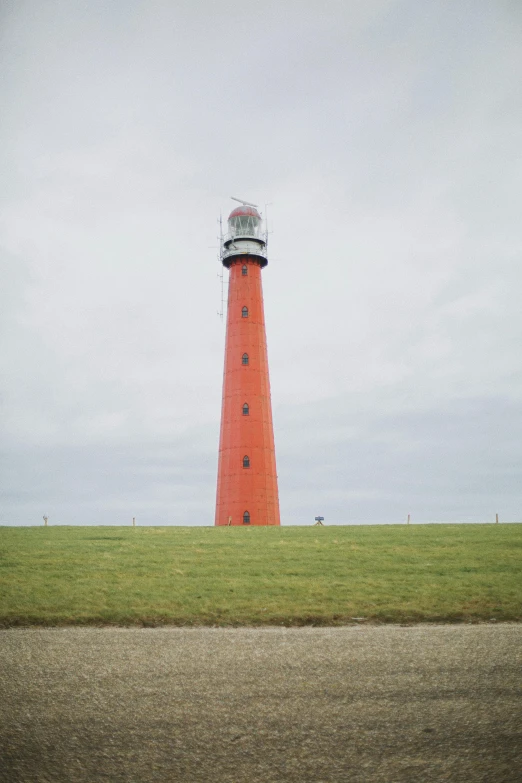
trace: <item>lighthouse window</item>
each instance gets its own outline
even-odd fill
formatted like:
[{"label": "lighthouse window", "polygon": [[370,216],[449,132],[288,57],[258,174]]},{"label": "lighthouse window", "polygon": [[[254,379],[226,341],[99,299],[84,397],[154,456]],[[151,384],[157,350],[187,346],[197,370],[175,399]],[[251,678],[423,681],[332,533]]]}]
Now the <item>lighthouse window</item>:
[{"label": "lighthouse window", "polygon": [[242,268],[242,276],[247,276],[248,272],[247,266],[245,265],[243,265]]},{"label": "lighthouse window", "polygon": [[248,511],[245,511],[243,515],[243,524],[250,524],[250,515]]},{"label": "lighthouse window", "polygon": [[244,353],[242,356],[242,364],[244,365],[248,365],[249,363],[249,357],[247,353]]},{"label": "lighthouse window", "polygon": [[245,305],[242,309],[242,316],[243,318],[247,318],[248,316],[248,309]]},{"label": "lighthouse window", "polygon": [[248,456],[246,454],[243,458],[243,468],[249,468],[250,466],[250,460]]},{"label": "lighthouse window", "polygon": [[242,408],[242,412],[244,416],[249,415],[249,405],[246,403],[244,403]]}]

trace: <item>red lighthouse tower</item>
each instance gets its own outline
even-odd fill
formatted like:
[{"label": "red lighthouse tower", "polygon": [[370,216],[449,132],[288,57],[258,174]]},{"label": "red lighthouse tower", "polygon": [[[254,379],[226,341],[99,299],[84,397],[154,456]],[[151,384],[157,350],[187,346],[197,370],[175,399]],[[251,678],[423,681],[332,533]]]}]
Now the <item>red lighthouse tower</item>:
[{"label": "red lighthouse tower", "polygon": [[264,315],[261,270],[267,265],[266,236],[263,232],[261,217],[255,206],[244,203],[232,211],[228,219],[228,232],[223,241],[221,252],[222,264],[230,270],[229,282],[227,322],[215,524],[220,525],[280,525],[280,519]]}]

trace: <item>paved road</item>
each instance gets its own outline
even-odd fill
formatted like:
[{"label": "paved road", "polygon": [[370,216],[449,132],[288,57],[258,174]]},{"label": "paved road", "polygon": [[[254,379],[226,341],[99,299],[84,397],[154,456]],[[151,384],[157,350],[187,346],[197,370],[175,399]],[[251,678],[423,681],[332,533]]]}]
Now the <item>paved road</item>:
[{"label": "paved road", "polygon": [[521,659],[522,625],[481,626],[353,627],[337,629],[40,629],[0,631],[0,780],[4,783],[62,782],[72,783],[180,781],[184,783],[329,783],[382,781],[388,783],[445,781],[501,783],[522,781]]}]

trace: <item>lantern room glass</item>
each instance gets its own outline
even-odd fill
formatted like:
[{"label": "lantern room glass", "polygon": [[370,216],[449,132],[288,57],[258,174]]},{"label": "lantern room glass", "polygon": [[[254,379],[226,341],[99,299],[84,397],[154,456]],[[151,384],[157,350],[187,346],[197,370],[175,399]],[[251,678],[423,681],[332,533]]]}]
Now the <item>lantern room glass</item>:
[{"label": "lantern room glass", "polygon": [[238,215],[228,219],[229,230],[231,237],[246,236],[250,236],[259,237],[260,225],[261,221],[259,217],[254,215]]}]

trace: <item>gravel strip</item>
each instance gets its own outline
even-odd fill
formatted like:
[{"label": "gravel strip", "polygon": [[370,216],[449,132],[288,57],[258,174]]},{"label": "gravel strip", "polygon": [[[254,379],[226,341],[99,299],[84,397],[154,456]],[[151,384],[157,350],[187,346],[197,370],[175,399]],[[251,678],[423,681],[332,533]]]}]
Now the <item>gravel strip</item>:
[{"label": "gravel strip", "polygon": [[0,779],[3,783],[66,782],[70,783],[180,781],[184,783],[318,783],[343,782],[428,783],[435,781],[518,783],[522,780],[521,625],[509,625],[317,628],[213,629],[117,629],[109,628],[13,629],[0,631]]}]

